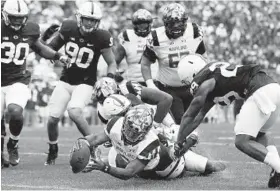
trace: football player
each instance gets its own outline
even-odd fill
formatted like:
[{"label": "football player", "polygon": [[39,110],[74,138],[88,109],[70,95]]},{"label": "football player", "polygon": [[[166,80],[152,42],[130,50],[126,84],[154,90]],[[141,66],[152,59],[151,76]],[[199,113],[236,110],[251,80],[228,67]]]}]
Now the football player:
[{"label": "football player", "polygon": [[[133,14],[132,19],[133,29],[127,29],[123,31],[123,32],[119,34],[118,39],[119,43],[117,44],[115,53],[116,59],[118,66],[125,57],[128,67],[123,76],[129,81],[136,81],[142,85],[146,85],[141,72],[141,67],[140,62],[146,45],[151,39],[151,31],[153,19],[151,13],[145,9],[139,9]],[[157,69],[157,67],[154,63],[152,66],[152,75]]]},{"label": "football player", "polygon": [[[171,112],[177,124],[180,124],[181,118],[184,112],[187,108],[191,100],[191,96],[185,91],[187,89],[186,85],[182,84],[177,73],[177,68],[179,60],[190,53],[194,53],[205,54],[206,50],[203,40],[203,36],[199,26],[196,23],[188,22],[188,17],[185,9],[181,4],[175,3],[170,3],[163,10],[163,16],[162,18],[164,26],[157,28],[151,32],[152,38],[152,42],[147,45],[141,61],[141,68],[144,79],[148,87],[154,88],[158,88],[163,91],[167,92],[173,96],[173,102],[171,108]],[[157,60],[160,68],[157,73],[157,87],[154,84],[151,74],[151,64]],[[185,98],[189,96],[189,99]]]},{"label": "football player", "polygon": [[201,122],[206,114],[215,103],[222,105],[228,105],[236,99],[246,99],[242,107],[234,128],[235,134],[235,144],[238,149],[251,157],[272,167],[272,172],[268,183],[268,187],[273,188],[280,186],[280,158],[276,147],[271,137],[267,133],[275,122],[280,113],[280,85],[275,81],[258,65],[241,65],[231,64],[227,62],[215,62],[207,63],[200,55],[189,55],[180,60],[178,73],[183,83],[190,84],[190,92],[194,97],[188,109],[183,116],[175,148],[175,155],[180,155],[178,154],[185,141],[185,137],[189,135]]},{"label": "football player", "polygon": [[[181,158],[174,160],[170,158],[167,147],[161,144],[156,134],[151,130],[153,122],[153,110],[145,105],[144,104],[140,104],[129,109],[124,117],[115,117],[109,122],[103,133],[96,135],[91,135],[77,141],[71,151],[70,164],[74,173],[77,173],[83,170],[85,164],[80,165],[82,160],[89,157],[83,153],[91,146],[96,147],[108,140],[112,141],[113,146],[109,152],[108,157],[108,162],[103,162],[97,154],[91,167],[91,170],[100,170],[113,176],[120,179],[126,180],[137,175],[144,178],[153,178],[170,179],[180,177],[185,170],[207,174],[223,170],[226,167],[221,163],[214,163],[206,158],[189,151]],[[81,141],[86,141],[86,144],[79,144]]]},{"label": "football player", "polygon": [[19,138],[23,125],[23,111],[30,96],[30,92],[28,85],[30,81],[31,73],[26,68],[26,59],[31,49],[41,56],[47,59],[59,60],[67,64],[67,57],[55,51],[41,43],[39,39],[40,33],[39,25],[35,23],[27,21],[29,12],[27,5],[23,0],[9,0],[5,2],[2,13],[1,26],[1,101],[1,117],[3,117],[4,111],[6,108],[10,116],[9,126],[10,130],[10,137],[7,146],[10,164],[14,166],[18,164],[20,160],[18,152],[18,144]]},{"label": "football player", "polygon": [[90,128],[86,120],[83,115],[83,108],[89,103],[92,93],[93,87],[95,83],[97,74],[97,63],[101,54],[108,65],[108,76],[113,78],[116,70],[116,64],[114,55],[112,49],[113,43],[113,39],[108,31],[99,29],[100,21],[102,17],[102,12],[99,4],[95,2],[86,2],[80,5],[76,15],[77,20],[64,20],[59,30],[48,45],[58,51],[64,45],[66,55],[68,55],[71,59],[71,63],[63,69],[61,77],[51,96],[49,104],[50,115],[48,121],[49,153],[45,165],[55,164],[55,159],[57,158],[58,148],[58,123],[65,110],[67,109],[70,118],[74,121],[82,135],[85,136],[92,133]]}]

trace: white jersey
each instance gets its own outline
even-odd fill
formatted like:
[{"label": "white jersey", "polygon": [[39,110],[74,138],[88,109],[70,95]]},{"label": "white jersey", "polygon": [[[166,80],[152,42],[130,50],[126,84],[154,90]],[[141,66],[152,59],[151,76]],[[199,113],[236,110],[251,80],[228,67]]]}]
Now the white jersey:
[{"label": "white jersey", "polygon": [[[135,30],[129,29],[127,29],[118,36],[119,41],[125,50],[126,56],[126,60],[128,67],[125,73],[124,74],[125,79],[140,82],[144,82],[141,71],[141,64],[140,66],[141,59],[147,43],[151,41],[151,34],[150,34],[146,37],[137,36],[134,31]],[[157,71],[157,64],[153,64],[152,67],[152,76],[155,76]]]},{"label": "white jersey", "polygon": [[149,161],[144,170],[148,170],[153,169],[157,166],[159,162],[160,156],[159,157],[160,144],[159,140],[157,136],[153,131],[149,131],[143,140],[134,145],[129,145],[125,143],[123,138],[122,135],[122,129],[123,125],[124,117],[114,117],[108,124],[106,129],[105,127],[105,132],[110,139],[112,143],[113,146],[117,152],[126,162],[130,162],[136,159],[143,160],[147,160]]},{"label": "white jersey", "polygon": [[164,84],[175,87],[179,87],[184,85],[181,81],[177,73],[177,67],[180,60],[183,56],[192,53],[196,53],[199,46],[203,41],[203,37],[198,28],[196,24],[192,23],[187,23],[187,27],[183,35],[176,39],[169,39],[166,34],[165,27],[160,27],[155,29],[152,33],[153,38],[152,43],[147,44],[147,49],[150,49],[145,51],[145,55],[152,61],[158,60],[159,66],[157,76],[157,80]]}]

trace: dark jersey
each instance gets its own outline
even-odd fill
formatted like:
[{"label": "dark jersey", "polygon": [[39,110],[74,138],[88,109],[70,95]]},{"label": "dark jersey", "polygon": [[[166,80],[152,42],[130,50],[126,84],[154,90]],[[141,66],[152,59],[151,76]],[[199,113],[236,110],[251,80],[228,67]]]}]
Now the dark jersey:
[{"label": "dark jersey", "polygon": [[30,72],[26,70],[26,58],[28,55],[32,44],[30,44],[40,37],[40,30],[39,25],[31,22],[27,22],[25,26],[20,30],[16,31],[5,25],[3,20],[1,20],[1,70],[2,68],[1,75],[1,86],[5,86],[15,84],[13,83],[20,82],[26,84],[30,83],[30,79],[31,75]]},{"label": "dark jersey", "polygon": [[226,62],[213,62],[205,66],[194,78],[191,84],[190,92],[194,95],[199,86],[205,81],[209,79],[214,78],[216,82],[214,90],[208,95],[207,99],[212,100],[216,103],[223,105],[228,105],[232,102],[237,99],[241,99],[248,98],[254,92],[261,87],[270,83],[274,83],[275,81],[265,73],[259,65],[240,65],[230,64]]},{"label": "dark jersey", "polygon": [[62,73],[61,80],[66,82],[72,85],[85,84],[94,85],[96,80],[97,66],[99,58],[101,54],[101,50],[113,46],[113,39],[108,31],[98,29],[92,32],[88,35],[84,36],[80,33],[79,28],[76,21],[72,20],[65,20],[62,24],[59,32],[62,36],[64,40],[59,43],[53,41],[48,45],[56,50],[60,49],[64,45],[65,50],[65,54],[71,59],[71,64],[68,66],[64,66]]}]

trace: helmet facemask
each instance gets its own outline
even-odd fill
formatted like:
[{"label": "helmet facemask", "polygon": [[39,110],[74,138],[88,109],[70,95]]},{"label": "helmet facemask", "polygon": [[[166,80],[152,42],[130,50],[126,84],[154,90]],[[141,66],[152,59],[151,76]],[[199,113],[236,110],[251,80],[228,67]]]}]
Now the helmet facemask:
[{"label": "helmet facemask", "polygon": [[144,9],[140,9],[134,13],[132,17],[132,23],[134,27],[135,34],[138,36],[144,37],[148,36],[151,31],[152,22],[153,20],[152,16],[150,12]]},{"label": "helmet facemask", "polygon": [[144,23],[139,23],[137,24],[133,23],[134,27],[135,34],[138,36],[144,37],[148,36],[151,31],[151,23],[143,22]]},{"label": "helmet facemask", "polygon": [[181,35],[182,37],[186,29],[187,23],[187,19],[181,19],[175,18],[177,19],[167,19],[164,23],[166,34],[169,37],[167,38],[174,39],[179,38]]},{"label": "helmet facemask", "polygon": [[185,9],[183,6],[177,3],[171,3],[164,8],[163,13],[163,18],[162,18],[165,28],[166,34],[170,39],[174,39],[178,38],[183,35],[186,29],[188,17]]},{"label": "helmet facemask", "polygon": [[97,30],[100,24],[100,19],[91,18],[89,17],[83,16],[79,14],[77,14],[77,16],[78,24],[81,29],[85,34],[90,33],[93,31]]},{"label": "helmet facemask", "polygon": [[125,116],[124,123],[122,129],[122,134],[125,140],[128,144],[135,144],[144,139],[144,138],[151,128],[153,123],[153,114],[152,110],[144,106],[139,105],[134,107],[127,112]]},{"label": "helmet facemask", "polygon": [[2,12],[2,14],[5,25],[9,26],[12,29],[16,31],[17,31],[23,28],[23,27],[26,23],[28,18],[28,13],[29,11],[27,6],[25,2],[21,0],[14,1],[10,0],[5,2]]}]

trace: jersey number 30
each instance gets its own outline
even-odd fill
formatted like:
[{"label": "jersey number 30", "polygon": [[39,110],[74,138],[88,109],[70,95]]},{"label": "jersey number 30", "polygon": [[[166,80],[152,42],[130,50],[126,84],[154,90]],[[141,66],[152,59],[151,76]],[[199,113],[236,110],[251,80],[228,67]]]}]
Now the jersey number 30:
[{"label": "jersey number 30", "polygon": [[14,43],[10,42],[2,42],[1,44],[1,48],[3,52],[4,49],[4,53],[2,52],[1,63],[2,62],[6,64],[9,64],[13,62],[16,65],[23,65],[26,58],[29,53],[29,47],[28,43],[18,43],[16,46]]},{"label": "jersey number 30", "polygon": [[[65,47],[65,50],[68,56],[69,55],[71,58],[71,64],[76,63],[77,66],[81,68],[87,68],[92,60],[94,56],[94,54],[93,50],[89,49],[90,48],[84,47],[80,48],[77,44],[72,42],[68,42]],[[70,67],[72,66],[67,66]]]}]

